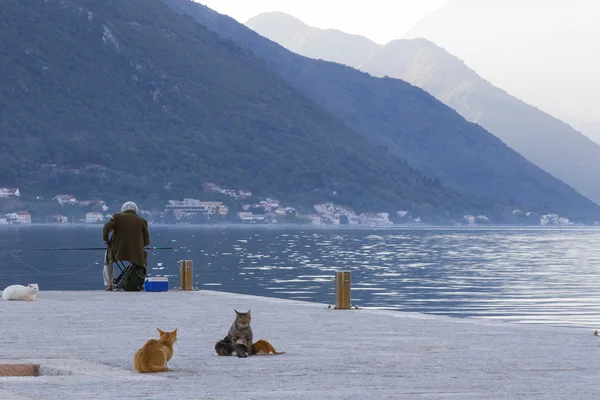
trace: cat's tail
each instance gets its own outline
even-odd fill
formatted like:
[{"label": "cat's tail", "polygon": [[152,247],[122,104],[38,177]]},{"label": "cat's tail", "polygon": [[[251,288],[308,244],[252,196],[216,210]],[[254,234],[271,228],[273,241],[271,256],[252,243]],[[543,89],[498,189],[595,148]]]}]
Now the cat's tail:
[{"label": "cat's tail", "polygon": [[136,370],[141,373],[145,370],[142,359],[143,353],[143,349],[139,349],[134,355],[133,363]]},{"label": "cat's tail", "polygon": [[285,354],[285,352],[277,352],[273,346],[272,347],[271,343],[267,342],[269,351],[276,355],[283,354]]}]

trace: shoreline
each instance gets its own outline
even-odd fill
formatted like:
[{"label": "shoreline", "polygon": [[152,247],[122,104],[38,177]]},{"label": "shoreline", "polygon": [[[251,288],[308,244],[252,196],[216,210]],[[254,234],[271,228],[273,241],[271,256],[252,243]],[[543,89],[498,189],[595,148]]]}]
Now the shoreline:
[{"label": "shoreline", "polygon": [[[163,228],[190,229],[256,229],[267,230],[290,229],[322,230],[327,231],[343,230],[352,231],[369,230],[388,231],[400,231],[404,230],[413,231],[429,230],[452,231],[516,231],[520,230],[535,231],[585,230],[595,231],[600,229],[600,225],[572,225],[558,226],[522,225],[480,225],[476,226],[458,225],[403,225],[381,226],[357,225],[322,225],[300,224],[245,224],[231,223],[209,224],[172,224],[150,223],[148,227]],[[0,225],[0,229],[9,228],[50,227],[71,228],[90,228],[101,229],[104,224],[72,223],[63,224],[53,223],[33,223],[31,224],[4,224]]]}]

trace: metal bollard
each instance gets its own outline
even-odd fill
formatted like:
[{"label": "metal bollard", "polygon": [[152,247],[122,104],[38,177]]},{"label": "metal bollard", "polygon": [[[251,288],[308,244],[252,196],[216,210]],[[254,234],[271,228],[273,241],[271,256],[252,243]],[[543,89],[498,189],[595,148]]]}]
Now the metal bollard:
[{"label": "metal bollard", "polygon": [[335,309],[351,309],[351,271],[337,271],[335,279]]},{"label": "metal bollard", "polygon": [[193,291],[193,264],[192,260],[180,260],[180,290],[187,291]]}]

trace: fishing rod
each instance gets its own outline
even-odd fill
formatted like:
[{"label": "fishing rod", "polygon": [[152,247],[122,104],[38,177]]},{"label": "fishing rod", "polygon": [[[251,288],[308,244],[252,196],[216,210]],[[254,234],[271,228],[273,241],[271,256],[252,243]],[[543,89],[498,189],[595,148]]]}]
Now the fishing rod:
[{"label": "fishing rod", "polygon": [[[84,248],[44,248],[22,249],[0,249],[0,251],[4,250],[5,251],[94,251],[107,250],[107,247],[88,247]],[[162,250],[173,249],[173,247],[154,246],[152,247],[145,247],[144,250]]]}]

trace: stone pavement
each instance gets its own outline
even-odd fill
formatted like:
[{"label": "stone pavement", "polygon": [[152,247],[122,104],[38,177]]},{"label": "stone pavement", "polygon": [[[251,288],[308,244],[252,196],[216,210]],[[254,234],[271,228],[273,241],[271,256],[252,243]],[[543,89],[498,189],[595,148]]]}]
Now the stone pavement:
[{"label": "stone pavement", "polygon": [[[0,359],[39,364],[41,377],[0,377],[0,400],[39,399],[343,399],[567,399],[600,398],[600,337],[585,329],[509,324],[492,321],[468,320],[419,314],[377,310],[327,310],[326,305],[218,292],[113,293],[100,291],[76,291],[52,292],[40,291],[36,302],[0,302]],[[234,318],[234,309],[242,311],[251,308],[255,340],[266,338],[285,355],[243,358],[215,356],[213,344],[225,335]],[[157,327],[167,331],[178,327],[179,338],[171,365],[173,372],[159,374],[138,374],[132,367],[132,355],[148,339],[158,337]]]}]

